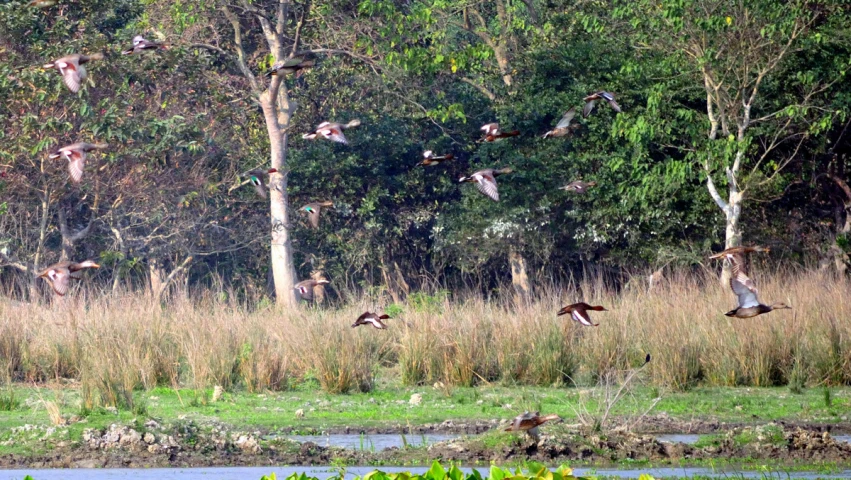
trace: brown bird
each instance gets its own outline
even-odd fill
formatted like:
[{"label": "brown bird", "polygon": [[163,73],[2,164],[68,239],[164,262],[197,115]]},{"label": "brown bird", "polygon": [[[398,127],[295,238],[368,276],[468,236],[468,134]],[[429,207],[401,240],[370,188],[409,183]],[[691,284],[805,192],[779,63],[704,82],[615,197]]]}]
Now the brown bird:
[{"label": "brown bird", "polygon": [[97,149],[104,149],[108,147],[108,144],[92,144],[84,142],[77,143],[65,146],[53,153],[49,154],[49,158],[53,159],[62,157],[68,160],[69,171],[72,182],[79,183],[83,175],[87,153]]},{"label": "brown bird", "polygon": [[567,135],[579,127],[579,124],[570,125],[575,116],[576,110],[574,106],[568,110],[557,124],[553,130],[546,132],[543,136],[543,138],[554,137],[562,137]]},{"label": "brown bird", "polygon": [[498,139],[517,136],[521,133],[517,130],[509,132],[504,132],[500,130],[498,123],[490,123],[480,127],[484,132],[484,136],[483,140],[487,142],[492,142]]},{"label": "brown bird", "polygon": [[582,114],[584,118],[588,117],[594,108],[597,100],[601,99],[606,100],[614,111],[618,113],[622,111],[620,107],[615,100],[614,94],[604,91],[600,91],[584,97],[584,101],[586,102]]},{"label": "brown bird", "polygon": [[145,51],[149,51],[161,49],[165,50],[171,47],[165,44],[149,41],[140,35],[138,35],[133,38],[133,46],[129,49],[120,52],[124,55],[128,55],[141,53]]},{"label": "brown bird", "polygon": [[726,258],[732,263],[732,269],[730,283],[731,289],[737,297],[738,307],[725,313],[726,316],[740,318],[750,318],[779,309],[792,309],[784,303],[777,303],[770,305],[765,305],[760,302],[757,295],[758,291],[753,281],[748,275],[747,255],[751,252],[766,252],[770,249],[763,247],[733,247],[710,257],[714,259]]},{"label": "brown bird", "polygon": [[354,119],[346,124],[323,122],[317,127],[315,131],[303,135],[303,139],[314,139],[320,136],[335,142],[346,144],[349,144],[343,133],[343,130],[359,126],[361,123],[359,119]]},{"label": "brown bird", "polygon": [[363,325],[371,324],[375,328],[380,329],[384,329],[388,326],[382,321],[390,318],[390,316],[385,314],[379,315],[376,313],[369,312],[367,311],[360,315],[352,326],[354,328]]},{"label": "brown bird", "polygon": [[539,438],[539,432],[538,427],[548,421],[562,420],[559,416],[555,414],[540,416],[539,412],[531,413],[527,411],[522,414],[515,417],[511,425],[507,427],[504,431],[524,431],[531,437],[536,440]]},{"label": "brown bird", "polygon": [[499,195],[495,177],[505,174],[512,173],[512,168],[505,168],[498,170],[490,169],[486,169],[478,171],[469,176],[459,178],[459,183],[469,182],[470,183],[477,183],[477,187],[479,192],[489,197],[494,201],[499,201]]},{"label": "brown bird", "polygon": [[103,53],[96,53],[91,55],[75,54],[68,55],[60,58],[51,63],[44,65],[45,69],[56,68],[62,76],[64,82],[68,89],[74,93],[78,92],[82,83],[87,77],[87,73],[84,64],[94,60],[100,60],[104,58]]},{"label": "brown bird", "polygon": [[597,183],[593,181],[589,182],[586,182],[579,180],[571,182],[567,185],[559,188],[567,191],[574,191],[582,194],[586,193],[589,187],[593,187],[597,185]]},{"label": "brown bird", "polygon": [[313,202],[301,207],[301,210],[307,212],[309,221],[313,228],[319,228],[320,213],[322,207],[332,207],[334,206],[333,202],[329,201],[323,201],[319,202]]},{"label": "brown bird", "polygon": [[592,306],[583,302],[576,303],[566,306],[559,310],[557,314],[559,316],[567,314],[570,314],[572,319],[585,326],[599,326],[599,323],[593,323],[588,312],[589,310],[598,311],[607,311],[603,306]]},{"label": "brown bird", "polygon": [[301,76],[305,69],[312,68],[315,64],[315,60],[306,60],[300,57],[296,57],[275,62],[265,74],[266,77],[270,77],[276,75],[281,75],[285,76],[295,73],[297,78]]},{"label": "brown bird", "polygon": [[316,286],[329,284],[330,282],[328,280],[324,279],[317,280],[313,279],[308,279],[303,281],[296,284],[294,288],[297,292],[298,291],[302,299],[309,300],[313,300],[314,296],[314,289]]},{"label": "brown bird", "polygon": [[82,262],[61,261],[48,267],[38,274],[37,277],[45,279],[51,286],[56,294],[63,297],[67,292],[69,288],[70,279],[78,280],[82,279],[82,270],[89,268],[100,268],[100,266],[91,260],[86,260]]},{"label": "brown bird", "polygon": [[436,156],[431,150],[426,150],[423,154],[424,159],[417,165],[429,166],[433,165],[437,165],[444,161],[451,160],[455,157],[452,153],[440,156]]},{"label": "brown bird", "polygon": [[[270,169],[255,169],[245,172],[240,175],[242,177],[248,178],[249,182],[253,185],[258,195],[263,198],[267,198],[267,192],[268,188],[265,179],[268,174],[277,173],[276,169],[272,168]],[[239,185],[245,184],[243,183]]]}]

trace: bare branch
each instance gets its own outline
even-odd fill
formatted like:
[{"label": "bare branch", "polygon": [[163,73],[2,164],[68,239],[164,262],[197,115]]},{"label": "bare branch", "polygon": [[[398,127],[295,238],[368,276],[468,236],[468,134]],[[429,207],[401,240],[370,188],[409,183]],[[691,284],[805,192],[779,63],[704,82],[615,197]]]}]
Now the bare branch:
[{"label": "bare branch", "polygon": [[23,263],[11,259],[11,258],[1,251],[0,252],[0,266],[6,266],[14,268],[19,270],[23,272],[27,272],[29,270],[27,265]]},{"label": "bare branch", "polygon": [[495,101],[496,95],[484,86],[470,78],[466,77],[461,77],[460,80],[474,87],[491,101]]},{"label": "bare branch", "polygon": [[729,210],[729,206],[722,198],[717,190],[713,180],[712,181],[711,173],[707,170],[707,187],[710,194],[712,198],[723,212],[727,214]]},{"label": "bare branch", "polygon": [[225,16],[230,22],[234,31],[234,40],[237,57],[237,64],[243,74],[249,82],[254,93],[259,95],[260,88],[256,78],[247,65],[245,58],[245,52],[243,46],[240,22],[238,17],[226,7],[222,7],[222,10]]},{"label": "bare branch", "polygon": [[231,55],[230,53],[219,47],[209,44],[199,43],[189,44],[189,48],[197,48],[209,50],[213,52],[217,53],[223,56],[230,57]]}]

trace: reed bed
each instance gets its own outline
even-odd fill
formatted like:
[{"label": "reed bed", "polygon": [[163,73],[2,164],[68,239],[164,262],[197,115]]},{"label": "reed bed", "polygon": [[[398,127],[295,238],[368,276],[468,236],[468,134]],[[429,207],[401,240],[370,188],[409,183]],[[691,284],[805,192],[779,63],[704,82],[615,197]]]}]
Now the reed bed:
[{"label": "reed bed", "polygon": [[[206,389],[216,385],[253,391],[282,390],[314,378],[326,392],[370,391],[382,366],[398,373],[398,381],[408,385],[440,382],[449,386],[468,386],[491,382],[537,385],[592,384],[607,373],[640,365],[648,352],[654,359],[646,369],[646,380],[654,385],[683,389],[699,384],[719,386],[824,385],[851,384],[851,289],[848,282],[828,280],[816,271],[757,278],[762,299],[789,303],[793,308],[746,320],[725,317],[723,313],[734,305],[734,296],[715,281],[681,273],[653,291],[629,286],[615,293],[598,280],[540,292],[538,299],[526,302],[490,300],[472,294],[463,298],[434,297],[430,302],[415,301],[389,308],[400,312],[383,332],[366,326],[353,329],[349,326],[362,311],[388,305],[381,299],[366,298],[339,308],[303,307],[299,309],[258,308],[221,300],[211,292],[191,299],[177,298],[162,304],[142,295],[98,296],[80,291],[54,304],[29,304],[0,300],[0,378],[39,383],[67,377],[80,381],[88,404],[132,406],[134,392],[162,385]],[[608,307],[609,312],[592,312],[601,326],[587,329],[554,314],[560,306],[581,299]]]}]

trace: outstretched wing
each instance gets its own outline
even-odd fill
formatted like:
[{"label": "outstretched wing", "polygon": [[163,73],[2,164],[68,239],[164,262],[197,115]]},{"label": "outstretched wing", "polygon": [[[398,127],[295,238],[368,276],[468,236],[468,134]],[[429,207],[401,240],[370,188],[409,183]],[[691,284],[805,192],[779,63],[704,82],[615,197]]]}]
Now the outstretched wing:
[{"label": "outstretched wing", "polygon": [[586,102],[585,106],[583,107],[583,111],[582,113],[583,117],[588,117],[594,108],[595,106],[596,100],[594,99]]},{"label": "outstretched wing", "polygon": [[310,223],[313,228],[319,228],[319,223],[320,207],[310,207],[310,210],[308,210],[308,218]]},{"label": "outstretched wing", "polygon": [[731,261],[732,269],[730,283],[731,288],[738,298],[738,303],[740,308],[746,308],[760,305],[757,295],[757,289],[753,281],[749,278],[744,257],[740,254],[730,254],[726,257]]},{"label": "outstretched wing", "polygon": [[346,138],[343,133],[342,130],[336,127],[332,127],[330,128],[324,128],[319,131],[324,137],[332,141],[344,144],[348,143]]},{"label": "outstretched wing", "polygon": [[499,201],[499,195],[497,185],[495,180],[492,176],[485,174],[474,174],[473,177],[476,181],[478,190],[483,194],[495,201]]},{"label": "outstretched wing", "polygon": [[47,275],[50,280],[51,285],[55,293],[63,297],[67,293],[69,286],[70,272],[64,269],[53,269]]},{"label": "outstretched wing", "polygon": [[80,183],[83,175],[85,163],[85,154],[79,151],[72,150],[66,153],[66,157],[68,158],[69,162],[68,166],[71,179],[75,183]]},{"label": "outstretched wing", "polygon": [[577,308],[571,312],[572,319],[585,326],[598,326],[591,321],[587,311]]},{"label": "outstretched wing", "polygon": [[251,178],[251,182],[255,189],[258,195],[263,198],[267,198],[267,192],[264,183],[259,177],[253,176]]},{"label": "outstretched wing", "polygon": [[71,92],[76,93],[79,91],[81,84],[81,76],[76,67],[72,63],[62,62],[58,62],[57,65],[63,78],[64,83]]},{"label": "outstretched wing", "polygon": [[623,112],[622,111],[620,107],[614,99],[613,97],[606,100],[608,101],[608,102],[611,107],[615,112],[619,113]]},{"label": "outstretched wing", "polygon": [[567,128],[575,117],[575,107],[573,107],[567,111],[558,123],[555,128],[558,129],[563,128]]}]

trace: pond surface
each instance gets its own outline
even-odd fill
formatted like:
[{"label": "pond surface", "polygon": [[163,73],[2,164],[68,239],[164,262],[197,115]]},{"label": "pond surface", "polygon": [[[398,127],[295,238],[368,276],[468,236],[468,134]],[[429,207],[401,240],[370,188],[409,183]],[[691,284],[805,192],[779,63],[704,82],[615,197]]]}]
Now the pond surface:
[{"label": "pond surface", "polygon": [[[25,475],[30,475],[36,480],[116,480],[120,479],[147,480],[258,480],[263,476],[274,472],[279,480],[283,480],[293,473],[305,473],[309,476],[325,479],[337,475],[338,470],[327,467],[218,467],[214,468],[138,469],[57,469],[37,470],[29,469],[0,471],[0,480],[22,480]],[[851,478],[851,470],[830,474],[820,474],[812,472],[792,472],[788,474],[781,470],[769,472],[744,471],[702,468],[648,468],[632,470],[578,468],[573,470],[575,475],[594,475],[626,479],[638,479],[640,474],[645,473],[661,478],[700,476],[723,479],[735,478],[756,479],[805,479],[809,480],[824,479],[844,479]],[[346,479],[352,479],[355,475],[360,476],[377,469],[373,467],[348,467],[346,471]],[[424,473],[428,467],[381,467],[381,471],[390,472],[409,471],[413,473]],[[487,472],[488,467],[479,467],[480,472]],[[466,472],[471,472],[471,468],[461,468]]]},{"label": "pond surface", "polygon": [[[664,443],[680,443],[692,445],[698,441],[700,435],[694,434],[660,434],[656,436],[657,440]],[[851,443],[851,435],[834,435],[833,438],[838,442]]]},{"label": "pond surface", "polygon": [[320,446],[330,446],[358,450],[379,451],[392,447],[404,448],[405,441],[408,446],[431,445],[438,442],[450,440],[460,437],[460,435],[442,434],[404,434],[404,440],[402,434],[339,434],[335,435],[292,435],[287,438],[300,442],[312,442]]}]

